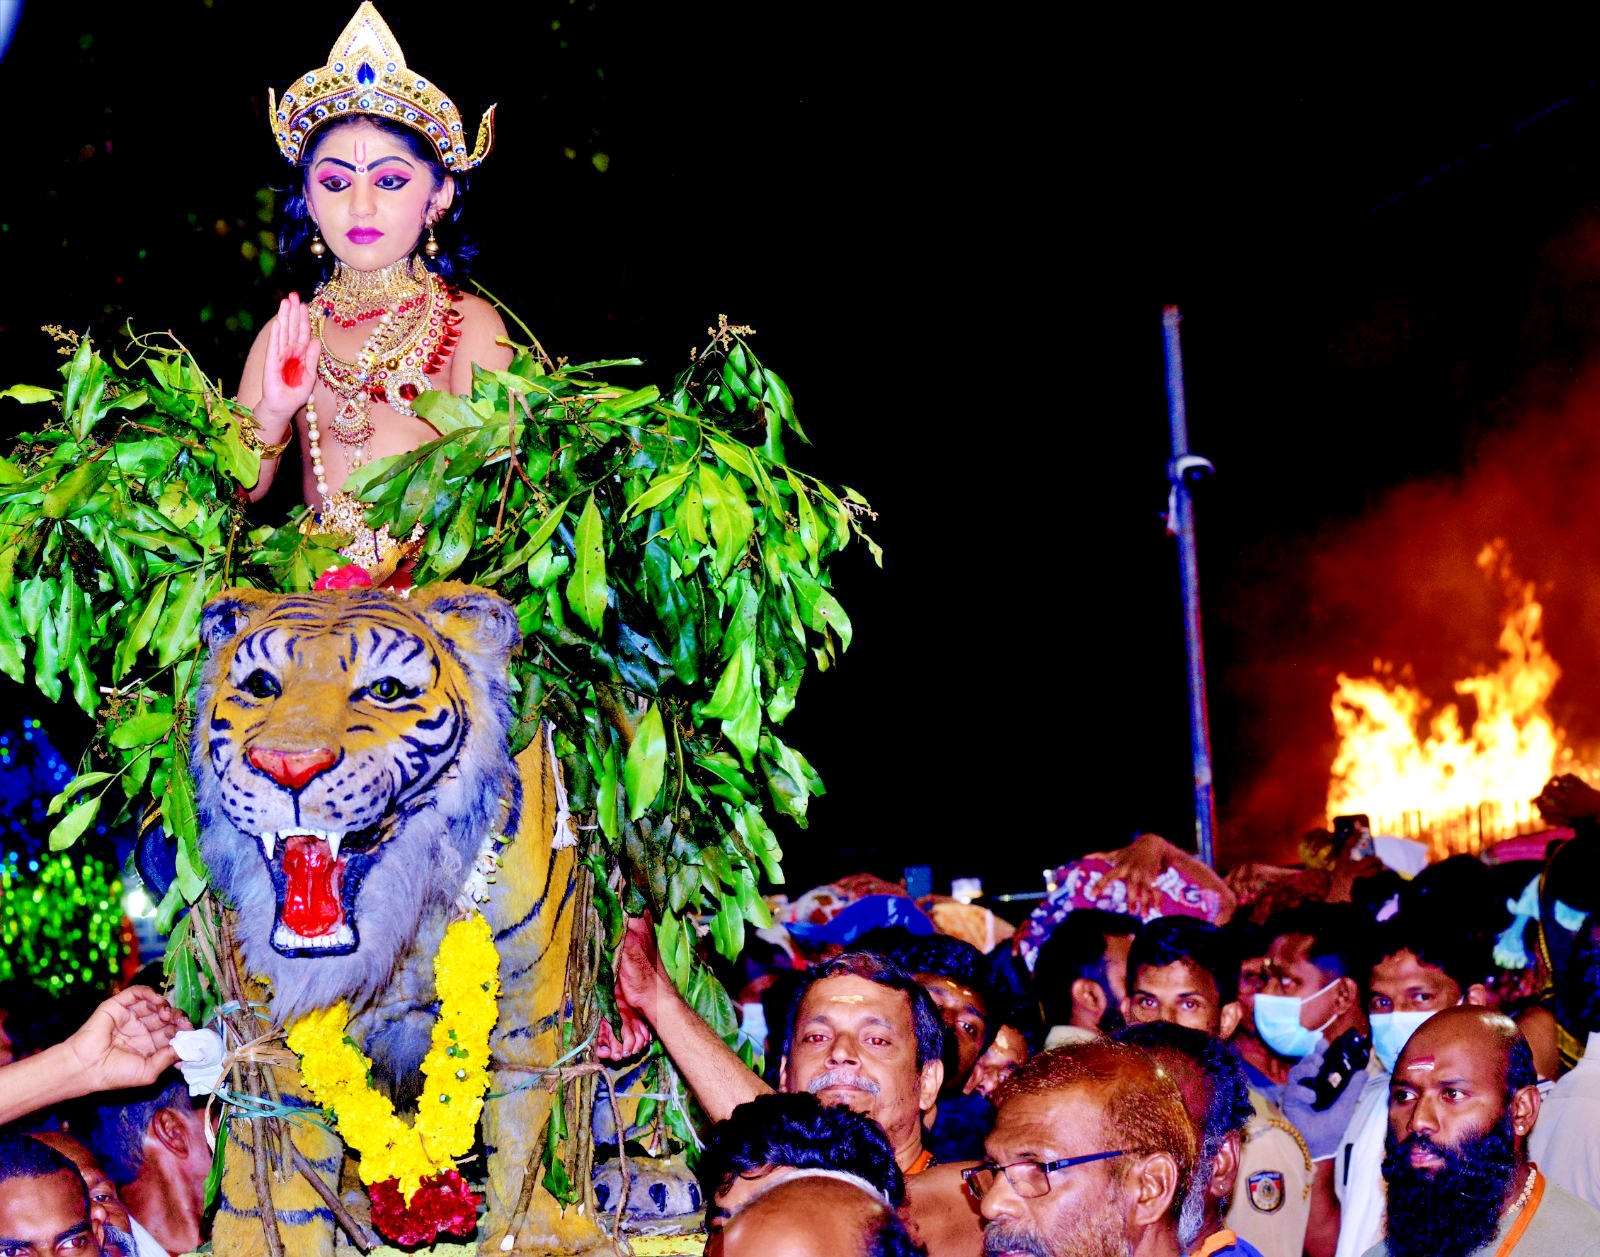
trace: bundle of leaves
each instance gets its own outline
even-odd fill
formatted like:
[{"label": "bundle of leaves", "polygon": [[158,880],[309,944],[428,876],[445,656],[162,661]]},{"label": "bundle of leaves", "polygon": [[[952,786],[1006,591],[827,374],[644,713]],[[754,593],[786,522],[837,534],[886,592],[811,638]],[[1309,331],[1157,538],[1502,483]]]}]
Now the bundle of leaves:
[{"label": "bundle of leaves", "polygon": [[[822,783],[803,755],[779,735],[807,672],[830,667],[851,640],[851,623],[830,589],[829,561],[857,537],[882,559],[862,528],[867,502],[788,464],[785,437],[804,439],[787,385],[751,353],[747,330],[723,321],[668,391],[612,387],[595,373],[640,365],[631,359],[569,365],[551,360],[530,334],[505,372],[476,371],[470,397],[425,392],[414,405],[440,435],[420,448],[361,467],[346,487],[371,505],[367,522],[402,537],[420,524],[425,539],[412,576],[418,584],[449,577],[496,589],[516,606],[526,641],[513,666],[518,705],[513,752],[550,720],[593,878],[603,937],[594,939],[595,996],[605,1005],[624,913],[654,912],[663,962],[695,1008],[732,1043],[738,1033],[733,1004],[696,951],[697,919],[724,957],[740,953],[746,926],[770,924],[758,880],[782,881],[775,815],[803,824]],[[248,418],[177,344],[135,337],[129,355],[106,359],[87,339],[75,347],[60,390],[21,385],[1,392],[48,415],[0,465],[0,670],[57,701],[66,689],[98,726],[77,777],[53,801],[52,848],[67,849],[99,815],[138,811],[147,826],[159,819],[175,849],[177,876],[160,909],[164,930],[207,890],[184,751],[199,675],[198,615],[207,598],[233,583],[285,591],[310,589],[347,538],[301,532],[299,514],[281,527],[250,527],[238,490],[256,481],[259,462],[240,432]],[[177,937],[172,948],[176,998],[198,1022],[220,988]],[[693,1132],[665,1062],[648,1089],[671,1096],[656,1119],[687,1141]]]}]

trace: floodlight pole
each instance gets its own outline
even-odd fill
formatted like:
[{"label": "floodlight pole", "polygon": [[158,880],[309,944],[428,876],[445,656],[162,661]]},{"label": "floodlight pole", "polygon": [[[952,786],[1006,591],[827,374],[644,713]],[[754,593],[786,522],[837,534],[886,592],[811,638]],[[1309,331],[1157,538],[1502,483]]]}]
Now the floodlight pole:
[{"label": "floodlight pole", "polygon": [[1197,853],[1201,861],[1214,869],[1216,818],[1201,626],[1199,576],[1190,481],[1215,470],[1210,462],[1189,452],[1180,332],[1181,315],[1175,305],[1163,309],[1166,379],[1172,456],[1168,465],[1169,493],[1168,530],[1178,541],[1187,661],[1189,709],[1192,746]]}]

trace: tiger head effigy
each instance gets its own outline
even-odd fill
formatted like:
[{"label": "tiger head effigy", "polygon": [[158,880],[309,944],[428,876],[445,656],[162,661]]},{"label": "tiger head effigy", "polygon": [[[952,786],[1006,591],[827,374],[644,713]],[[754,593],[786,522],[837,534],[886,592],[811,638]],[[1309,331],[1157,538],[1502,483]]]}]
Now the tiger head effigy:
[{"label": "tiger head effigy", "polygon": [[471,586],[444,582],[415,590],[408,601],[389,591],[353,590],[275,596],[244,588],[223,592],[206,607],[200,633],[209,653],[201,683],[191,746],[202,850],[214,884],[238,911],[240,941],[249,970],[270,980],[273,1014],[282,1022],[346,998],[357,1011],[377,998],[413,951],[430,952],[486,847],[514,828],[521,792],[507,745],[510,714],[508,659],[521,638],[514,610],[499,596]]}]

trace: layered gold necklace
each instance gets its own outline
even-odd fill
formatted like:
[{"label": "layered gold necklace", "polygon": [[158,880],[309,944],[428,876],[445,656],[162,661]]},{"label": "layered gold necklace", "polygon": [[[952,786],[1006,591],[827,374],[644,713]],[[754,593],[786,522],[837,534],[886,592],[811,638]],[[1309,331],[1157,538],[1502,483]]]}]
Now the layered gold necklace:
[{"label": "layered gold necklace", "polygon": [[[317,291],[310,306],[313,329],[323,344],[317,374],[342,401],[328,425],[334,437],[353,452],[352,468],[364,462],[365,446],[373,433],[371,404],[384,403],[403,415],[413,415],[412,401],[429,387],[427,376],[437,372],[442,357],[454,343],[454,326],[460,317],[452,309],[452,290],[442,278],[426,269],[420,258],[408,257],[378,271],[362,272],[338,264],[333,277]],[[326,328],[329,319],[348,329],[375,318],[377,322],[353,362],[342,359],[327,345]],[[312,435],[313,457],[319,455]]]}]

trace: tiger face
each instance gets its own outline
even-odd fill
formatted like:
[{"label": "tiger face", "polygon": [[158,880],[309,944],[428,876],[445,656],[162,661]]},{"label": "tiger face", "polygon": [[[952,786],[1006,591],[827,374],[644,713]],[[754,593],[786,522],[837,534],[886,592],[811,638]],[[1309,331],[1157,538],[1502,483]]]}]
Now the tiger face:
[{"label": "tiger face", "polygon": [[259,968],[262,941],[281,959],[322,963],[353,956],[379,985],[422,927],[429,905],[449,904],[460,891],[486,833],[504,824],[508,777],[516,775],[505,750],[509,708],[506,664],[519,636],[513,609],[495,594],[451,583],[415,590],[408,602],[387,591],[359,590],[283,595],[231,590],[207,605],[201,635],[210,650],[194,726],[191,760],[197,784],[203,851],[214,880],[241,908],[247,956]]}]

